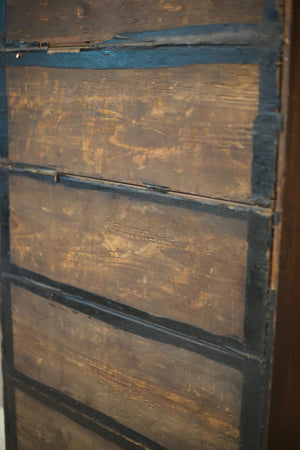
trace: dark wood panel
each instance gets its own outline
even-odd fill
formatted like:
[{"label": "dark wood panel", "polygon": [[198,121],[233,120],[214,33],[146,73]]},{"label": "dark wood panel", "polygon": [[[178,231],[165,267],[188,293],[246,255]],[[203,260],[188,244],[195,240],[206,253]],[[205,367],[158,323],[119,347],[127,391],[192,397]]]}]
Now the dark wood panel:
[{"label": "dark wood panel", "polygon": [[18,450],[81,450],[85,449],[94,450],[116,450],[122,448],[112,443],[79,425],[71,419],[23,393],[22,391],[15,390],[16,404],[16,411],[17,433]]},{"label": "dark wood panel", "polygon": [[58,281],[78,287],[124,303],[158,316],[162,316],[191,324],[217,334],[230,336],[242,340],[243,331],[247,253],[247,221],[213,214],[202,210],[194,210],[137,199],[108,192],[76,189],[57,184],[52,185],[24,177],[10,176],[10,219],[11,261],[20,266]]},{"label": "dark wood panel", "polygon": [[110,39],[118,33],[148,30],[166,29],[192,25],[218,23],[257,23],[262,19],[263,0],[249,0],[245,3],[238,0],[188,0],[184,1],[174,0],[102,0],[76,1],[66,0],[62,3],[57,0],[38,2],[30,0],[7,0],[7,29],[8,39],[15,39],[29,41],[37,41],[56,43],[95,41],[97,42]]},{"label": "dark wood panel", "polygon": [[253,153],[253,123],[258,111],[259,93],[259,70],[258,65],[213,64],[173,68],[138,70],[107,70],[103,71],[38,68],[40,67],[7,67],[7,84],[9,119],[9,156],[11,160],[24,163],[55,167],[59,170],[112,180],[137,184],[149,183],[166,186],[173,190],[236,200],[247,201],[251,200],[251,168]]},{"label": "dark wood panel", "polygon": [[12,286],[13,330],[14,359],[17,370],[38,381],[53,387],[112,417],[124,425],[173,450],[208,448],[209,449],[238,448],[240,408],[243,376],[236,370],[186,350],[140,337],[115,328],[83,314],[47,300],[19,287]]},{"label": "dark wood panel", "polygon": [[300,180],[299,176],[300,158],[299,146],[300,136],[300,3],[295,0],[286,3],[287,9],[286,40],[287,48],[284,55],[285,73],[282,96],[284,112],[286,113],[287,123],[284,129],[285,140],[281,141],[280,155],[284,160],[284,173],[278,183],[279,198],[282,202],[281,223],[281,237],[279,257],[278,286],[273,373],[271,397],[270,422],[268,450],[280,450],[285,449],[298,450],[300,441],[300,388],[299,384],[300,374],[300,354],[299,350],[300,334],[299,320],[300,316],[300,214]]}]

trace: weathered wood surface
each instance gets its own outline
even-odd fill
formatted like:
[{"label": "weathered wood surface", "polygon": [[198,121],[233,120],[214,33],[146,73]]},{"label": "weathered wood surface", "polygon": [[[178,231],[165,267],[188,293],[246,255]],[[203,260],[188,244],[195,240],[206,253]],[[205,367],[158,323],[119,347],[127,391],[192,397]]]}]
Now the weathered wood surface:
[{"label": "weathered wood surface", "polygon": [[7,84],[9,119],[9,156],[11,160],[24,163],[55,167],[63,171],[136,184],[149,183],[167,186],[173,190],[249,202],[251,198],[251,172],[253,137],[253,123],[258,111],[259,93],[259,69],[257,65],[213,64],[173,68],[140,70],[107,70],[103,71],[56,69],[33,67],[7,67]]},{"label": "weathered wood surface", "polygon": [[64,415],[56,411],[44,404],[30,397],[19,390],[15,390],[16,402],[16,412],[17,434],[18,450],[81,450],[85,449],[94,450],[116,450],[122,448],[117,445],[112,443],[81,426]]},{"label": "weathered wood surface", "polygon": [[243,381],[243,375],[236,370],[184,349],[150,340],[117,329],[88,316],[47,300],[19,287],[12,286],[13,330],[14,359],[17,370],[38,381],[53,387],[74,398],[112,417],[124,425],[173,450],[208,448],[209,449],[238,448],[240,407]]},{"label": "weathered wood surface", "polygon": [[58,184],[52,185],[24,177],[10,176],[10,221],[11,261],[20,266],[61,282],[75,286],[127,304],[155,315],[166,317],[198,326],[216,334],[231,336],[242,340],[243,334],[247,248],[247,221],[195,210],[122,196],[115,193],[68,188]]},{"label": "weathered wood surface", "polygon": [[107,40],[119,33],[176,28],[184,26],[219,23],[257,23],[261,21],[264,0],[249,0],[245,2],[238,0],[189,0],[182,1],[176,0],[149,0],[145,1],[135,0],[92,0],[84,1],[78,0],[61,2],[57,0],[38,2],[33,2],[29,0],[7,0],[7,30],[8,40],[19,40],[58,43],[98,42]]}]

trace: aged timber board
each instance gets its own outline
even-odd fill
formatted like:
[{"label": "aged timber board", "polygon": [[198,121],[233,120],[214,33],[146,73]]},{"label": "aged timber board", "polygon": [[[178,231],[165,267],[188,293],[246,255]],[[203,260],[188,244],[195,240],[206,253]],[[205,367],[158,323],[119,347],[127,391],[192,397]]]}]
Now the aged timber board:
[{"label": "aged timber board", "polygon": [[42,166],[54,167],[59,171],[75,173],[104,179],[136,184],[153,184],[166,186],[171,190],[251,202],[251,188],[253,149],[253,124],[258,113],[259,93],[259,65],[210,64],[173,68],[119,71],[67,70],[33,67],[7,67],[7,86],[9,125],[9,157],[12,161]]}]

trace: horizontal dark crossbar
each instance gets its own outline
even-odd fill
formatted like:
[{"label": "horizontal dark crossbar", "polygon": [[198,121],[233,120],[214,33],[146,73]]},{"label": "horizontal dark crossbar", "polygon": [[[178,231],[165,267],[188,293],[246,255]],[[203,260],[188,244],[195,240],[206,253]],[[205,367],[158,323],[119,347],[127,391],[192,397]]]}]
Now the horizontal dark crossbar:
[{"label": "horizontal dark crossbar", "polygon": [[62,173],[50,168],[46,168],[32,167],[20,164],[11,164],[5,163],[0,166],[0,171],[9,175],[24,176],[41,182],[50,184],[54,186],[61,185],[71,188],[107,192],[119,195],[133,198],[137,201],[149,201],[161,204],[201,211],[211,214],[247,221],[253,214],[262,217],[263,221],[271,215],[271,209],[254,205],[211,198],[171,191],[164,192],[163,189],[154,189],[152,185],[133,185],[110,181]]},{"label": "horizontal dark crossbar", "polygon": [[202,329],[169,319],[155,316],[137,309],[75,287],[51,280],[43,276],[11,264],[11,273],[2,274],[3,279],[9,280],[15,284],[52,301],[56,302],[109,324],[119,329],[153,340],[182,348],[202,355],[208,358],[233,367],[241,371],[243,370],[243,360],[249,360],[256,364],[260,364],[260,359],[243,351],[243,344],[231,338],[213,334]]},{"label": "horizontal dark crossbar", "polygon": [[38,66],[58,68],[79,69],[129,69],[133,68],[138,69],[173,67],[183,66],[197,64],[215,64],[220,63],[253,64],[258,63],[259,57],[259,52],[256,47],[248,46],[187,46],[179,45],[171,46],[167,45],[165,46],[159,46],[142,48],[138,47],[134,48],[128,48],[111,47],[96,49],[83,49],[76,52],[61,52],[49,53],[44,50],[20,53],[5,53],[1,56],[6,66]]}]

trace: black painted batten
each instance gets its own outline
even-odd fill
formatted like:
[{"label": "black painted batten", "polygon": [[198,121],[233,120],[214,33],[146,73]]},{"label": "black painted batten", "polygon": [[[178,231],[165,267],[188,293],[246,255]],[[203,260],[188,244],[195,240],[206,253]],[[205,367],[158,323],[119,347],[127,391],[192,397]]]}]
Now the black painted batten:
[{"label": "black painted batten", "polygon": [[[17,449],[16,423],[15,408],[15,404],[14,391],[9,384],[6,375],[6,371],[13,366],[13,362],[14,358],[13,353],[12,320],[10,290],[10,282],[1,278],[1,295],[2,299],[1,306],[2,351],[2,362],[3,384],[4,414],[5,412],[5,428],[6,446],[7,450],[12,450]],[[10,250],[9,227],[9,205],[8,178],[6,173],[0,173],[1,209],[1,274],[10,269]]]},{"label": "black painted batten", "polygon": [[144,312],[79,289],[58,283],[13,265],[12,270],[15,275],[3,274],[3,278],[10,281],[14,284],[32,292],[53,302],[59,303],[72,309],[109,324],[118,329],[160,342],[179,347],[202,355],[209,359],[228,365],[241,371],[243,370],[243,360],[246,359],[255,363],[260,363],[260,359],[243,351],[243,344],[233,339],[211,333],[193,326],[171,320],[153,316]]},{"label": "black painted batten", "polygon": [[22,176],[55,186],[60,185],[70,188],[105,192],[128,197],[141,202],[146,201],[188,209],[201,211],[223,217],[236,219],[244,221],[248,221],[252,213],[262,217],[270,217],[271,213],[268,208],[214,198],[195,195],[186,194],[174,191],[169,191],[165,192],[161,189],[155,189],[140,185],[133,185],[73,175],[57,172],[50,168],[39,169],[34,167],[18,167],[18,165],[7,166],[7,168],[5,163],[0,170],[6,172],[10,176]]},{"label": "black painted batten", "polygon": [[47,52],[42,50],[33,52],[2,53],[2,57],[4,58],[6,66],[22,67],[27,66],[33,66],[74,69],[91,69],[95,70],[116,69],[143,69],[154,68],[175,67],[196,64],[216,64],[225,63],[248,64],[257,64],[259,59],[256,47],[247,46],[243,47],[235,46],[191,46],[182,45],[178,46],[169,46],[126,48],[116,47],[100,48],[96,50],[92,49],[82,49],[78,52],[59,51]]}]

